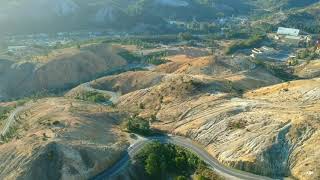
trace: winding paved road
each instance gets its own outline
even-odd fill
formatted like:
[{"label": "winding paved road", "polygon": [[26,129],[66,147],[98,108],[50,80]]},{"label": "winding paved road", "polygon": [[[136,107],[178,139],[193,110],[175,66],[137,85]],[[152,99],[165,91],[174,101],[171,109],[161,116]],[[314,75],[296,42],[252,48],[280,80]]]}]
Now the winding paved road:
[{"label": "winding paved road", "polygon": [[157,137],[154,137],[147,139],[140,140],[131,145],[128,149],[126,154],[114,165],[110,168],[104,171],[95,177],[92,178],[92,180],[100,180],[111,179],[120,173],[129,163],[132,158],[148,143],[156,140],[162,143],[171,143],[188,149],[193,152],[197,155],[203,160],[213,169],[219,173],[223,175],[227,175],[229,177],[233,177],[230,179],[253,180],[272,180],[272,178],[257,175],[242,171],[230,168],[225,166],[220,163],[201,147],[192,141],[188,139],[181,137],[176,137],[161,136]]},{"label": "winding paved road", "polygon": [[110,98],[109,100],[114,104],[118,102],[119,98],[121,95],[121,93],[117,92],[108,91],[104,90],[101,90],[93,88],[90,84],[90,82],[86,82],[88,83],[81,84],[81,87],[85,89],[87,91],[92,91],[104,94],[106,94],[111,97]]}]

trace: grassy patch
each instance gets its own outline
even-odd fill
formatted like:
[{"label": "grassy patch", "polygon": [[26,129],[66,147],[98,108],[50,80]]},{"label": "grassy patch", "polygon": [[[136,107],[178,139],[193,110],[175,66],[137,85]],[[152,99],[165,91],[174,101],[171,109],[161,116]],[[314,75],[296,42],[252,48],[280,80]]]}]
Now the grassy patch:
[{"label": "grassy patch", "polygon": [[4,136],[2,135],[0,135],[0,141],[7,142],[8,142],[12,139],[17,135],[17,130],[19,129],[15,126],[12,126]]},{"label": "grassy patch", "polygon": [[218,175],[207,167],[207,165],[197,156],[193,153],[184,148],[176,146],[172,144],[162,144],[158,142],[153,142],[148,144],[137,154],[135,158],[139,164],[143,166],[145,172],[150,179],[155,179],[159,180],[166,179],[190,179],[191,175],[195,175],[196,179],[212,179],[219,180],[223,178]]},{"label": "grassy patch", "polygon": [[77,96],[76,95],[76,99],[81,100],[93,102],[98,103],[108,102],[110,98],[110,97],[101,93],[94,91],[88,91],[90,92],[85,92]]},{"label": "grassy patch", "polygon": [[167,54],[165,51],[157,52],[146,55],[140,55],[133,53],[129,51],[122,51],[117,54],[126,60],[130,63],[134,63],[149,64],[158,65],[163,64],[168,62],[167,58],[166,60],[165,58]]},{"label": "grassy patch", "polygon": [[12,107],[0,107],[0,121],[5,120],[7,118],[9,114],[13,109]]}]

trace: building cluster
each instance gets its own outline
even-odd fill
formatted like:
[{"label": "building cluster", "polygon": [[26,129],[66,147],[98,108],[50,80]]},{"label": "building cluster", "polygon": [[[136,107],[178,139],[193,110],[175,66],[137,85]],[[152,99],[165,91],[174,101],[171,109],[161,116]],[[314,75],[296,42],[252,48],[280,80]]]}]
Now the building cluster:
[{"label": "building cluster", "polygon": [[276,34],[274,38],[279,41],[280,41],[293,45],[301,47],[312,46],[314,43],[314,37],[311,35],[301,35],[301,31],[298,29],[291,28],[279,27]]},{"label": "building cluster", "polygon": [[216,24],[214,23],[206,22],[190,21],[192,22],[176,21],[168,21],[169,24],[172,25],[176,26],[177,28],[184,29],[192,31],[208,31],[216,27]]},{"label": "building cluster", "polygon": [[289,58],[290,54],[291,53],[281,50],[277,50],[273,48],[264,46],[260,48],[255,48],[251,50],[251,55],[250,55],[252,58],[264,60],[275,61],[280,62],[285,61]]},{"label": "building cluster", "polygon": [[237,17],[234,16],[230,17],[224,17],[218,18],[208,22],[208,21],[201,22],[196,20],[195,18],[191,21],[182,21],[170,20],[169,19],[168,24],[176,26],[178,28],[179,28],[192,31],[206,31],[215,30],[215,28],[227,27],[232,28],[228,25],[232,24],[235,25],[237,24],[242,25],[248,25],[249,21],[250,20],[246,17]]},{"label": "building cluster", "polygon": [[[296,56],[292,55],[294,51],[292,51],[298,47],[315,47],[316,52],[320,54],[320,39],[317,37],[313,35],[307,34],[302,32],[298,29],[279,27],[274,37],[275,40],[284,44],[287,48],[275,49],[271,47],[268,47],[264,46],[260,48],[253,48],[251,51],[251,57],[256,59],[265,60],[270,60],[276,62],[282,62],[292,60],[296,60]],[[290,61],[291,63],[289,64],[297,64]]]}]

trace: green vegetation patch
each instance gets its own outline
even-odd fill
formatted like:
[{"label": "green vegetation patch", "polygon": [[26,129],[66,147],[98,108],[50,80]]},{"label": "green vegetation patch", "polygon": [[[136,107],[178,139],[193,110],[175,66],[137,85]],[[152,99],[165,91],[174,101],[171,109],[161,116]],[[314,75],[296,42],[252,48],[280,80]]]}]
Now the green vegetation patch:
[{"label": "green vegetation patch", "polygon": [[123,125],[126,130],[132,133],[140,134],[141,135],[145,136],[149,136],[153,134],[153,132],[150,128],[149,121],[146,120],[142,118],[138,117],[131,117],[125,121]]},{"label": "green vegetation patch", "polygon": [[110,97],[101,93],[94,91],[88,91],[90,92],[85,92],[76,96],[75,98],[79,100],[81,100],[93,102],[98,103],[108,102],[110,98]]},{"label": "green vegetation patch", "polygon": [[244,129],[248,124],[248,122],[246,121],[230,121],[228,124],[228,128],[231,129]]},{"label": "green vegetation patch", "polygon": [[10,112],[11,112],[13,108],[11,107],[1,107],[0,105],[0,121],[5,120],[8,116]]},{"label": "green vegetation patch", "polygon": [[163,51],[151,53],[147,55],[140,55],[124,50],[126,51],[119,52],[118,55],[119,55],[130,63],[134,63],[149,64],[158,65],[163,64],[168,62],[168,61],[165,57],[167,56],[167,52],[165,51]]},{"label": "green vegetation patch", "polygon": [[282,65],[270,63],[265,62],[261,60],[255,60],[254,62],[256,65],[261,67],[265,69],[278,78],[284,81],[289,81],[301,79],[299,77],[294,75],[290,69],[285,65]]},{"label": "green vegetation patch", "polygon": [[314,48],[310,48],[308,49],[309,48],[302,50],[298,52],[297,57],[298,59],[309,60],[314,60],[320,58],[320,54],[318,54]]},{"label": "green vegetation patch", "polygon": [[130,63],[141,63],[142,61],[142,60],[141,56],[138,55],[129,51],[125,50],[123,51],[118,53],[119,57],[120,56]]},{"label": "green vegetation patch", "polygon": [[241,42],[236,42],[232,44],[227,48],[225,53],[228,55],[232,54],[240,50],[252,48],[259,46],[268,38],[264,35],[254,35],[247,40],[239,41]]},{"label": "green vegetation patch", "polygon": [[10,141],[12,139],[17,136],[17,132],[18,128],[19,127],[13,126],[9,128],[8,132],[4,135],[0,135],[0,142],[3,141],[1,142],[6,142],[6,143]]},{"label": "green vegetation patch", "polygon": [[143,167],[145,172],[150,179],[164,180],[165,179],[191,179],[190,177],[194,174],[194,179],[209,180],[217,180],[224,179],[207,167],[206,163],[193,153],[184,148],[176,146],[172,144],[163,144],[159,142],[153,142],[146,145],[135,157],[137,163]]},{"label": "green vegetation patch", "polygon": [[168,62],[167,58],[166,60],[167,52],[165,51],[160,51],[162,52],[158,52],[152,53],[148,55],[144,56],[144,59],[146,63],[155,65],[159,65],[164,64]]}]

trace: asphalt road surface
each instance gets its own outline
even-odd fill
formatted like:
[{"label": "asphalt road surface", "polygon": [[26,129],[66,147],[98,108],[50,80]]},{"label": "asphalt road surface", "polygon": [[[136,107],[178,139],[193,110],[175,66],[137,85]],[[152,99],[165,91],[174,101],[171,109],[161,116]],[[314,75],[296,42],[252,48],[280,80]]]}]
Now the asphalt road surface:
[{"label": "asphalt road surface", "polygon": [[194,153],[207,163],[210,168],[214,170],[223,175],[227,175],[228,177],[232,177],[232,179],[251,180],[272,180],[272,178],[257,175],[242,171],[230,168],[225,166],[220,163],[213,157],[201,147],[192,141],[186,138],[181,137],[165,136],[160,136],[158,137],[154,137],[137,141],[129,147],[126,154],[124,154],[122,158],[115,164],[110,168],[105,170],[95,177],[92,178],[92,180],[104,180],[111,179],[117,175],[123,170],[127,167],[130,161],[146,144],[152,141],[158,141],[162,143],[170,143],[186,148]]}]

